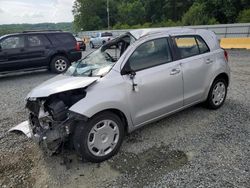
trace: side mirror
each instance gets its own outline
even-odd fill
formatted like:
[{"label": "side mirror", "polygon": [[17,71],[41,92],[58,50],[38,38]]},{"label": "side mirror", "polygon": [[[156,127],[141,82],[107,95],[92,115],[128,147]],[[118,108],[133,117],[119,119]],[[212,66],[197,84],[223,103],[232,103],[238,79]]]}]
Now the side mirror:
[{"label": "side mirror", "polygon": [[128,61],[123,68],[121,72],[121,75],[130,75],[130,78],[133,79],[135,77],[136,73],[135,71],[131,69],[130,64]]},{"label": "side mirror", "polygon": [[0,44],[0,53],[2,50],[2,46]]}]

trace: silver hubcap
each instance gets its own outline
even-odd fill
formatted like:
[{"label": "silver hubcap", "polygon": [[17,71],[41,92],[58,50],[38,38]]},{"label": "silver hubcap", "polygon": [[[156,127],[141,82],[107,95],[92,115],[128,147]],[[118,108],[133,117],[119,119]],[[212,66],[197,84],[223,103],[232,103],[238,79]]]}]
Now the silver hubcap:
[{"label": "silver hubcap", "polygon": [[224,100],[226,92],[226,88],[224,83],[223,82],[219,82],[214,86],[212,94],[212,100],[214,104],[215,105],[217,106],[221,104]]},{"label": "silver hubcap", "polygon": [[117,144],[119,139],[119,130],[118,126],[114,121],[110,120],[104,120],[102,121],[101,121],[95,125],[93,127],[90,132],[88,136],[88,142],[87,140],[88,147],[91,153],[96,156],[104,156],[108,154],[113,151],[113,150]]},{"label": "silver hubcap", "polygon": [[61,59],[58,59],[55,63],[55,67],[58,71],[62,72],[63,71],[67,68],[67,64],[65,60]]}]

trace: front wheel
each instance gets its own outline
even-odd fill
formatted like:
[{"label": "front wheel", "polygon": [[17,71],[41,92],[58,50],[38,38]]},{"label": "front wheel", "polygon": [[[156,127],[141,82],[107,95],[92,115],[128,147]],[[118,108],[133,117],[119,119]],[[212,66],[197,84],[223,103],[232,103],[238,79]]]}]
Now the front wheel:
[{"label": "front wheel", "polygon": [[88,161],[94,162],[96,163],[101,162],[110,158],[117,153],[122,143],[124,135],[124,126],[120,118],[116,114],[109,112],[105,112],[96,115],[87,122],[85,123],[79,123],[74,132],[73,143],[74,141],[74,146],[76,150],[82,157]]},{"label": "front wheel", "polygon": [[227,82],[223,79],[216,79],[213,83],[210,89],[208,97],[206,103],[208,108],[211,109],[217,109],[221,107],[224,103],[227,95]]}]

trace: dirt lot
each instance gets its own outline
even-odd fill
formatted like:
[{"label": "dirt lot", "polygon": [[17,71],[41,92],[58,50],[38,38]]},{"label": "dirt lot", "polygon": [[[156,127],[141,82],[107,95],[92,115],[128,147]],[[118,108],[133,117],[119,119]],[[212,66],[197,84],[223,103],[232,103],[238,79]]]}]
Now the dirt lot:
[{"label": "dirt lot", "polygon": [[232,71],[232,79],[226,103],[222,108],[216,111],[208,110],[199,105],[149,125],[127,136],[118,155],[108,161],[98,164],[82,162],[73,153],[65,155],[72,161],[67,168],[63,163],[63,156],[59,155],[50,157],[44,156],[37,146],[22,135],[6,134],[7,129],[27,119],[27,113],[25,109],[25,97],[32,88],[42,82],[54,76],[46,71],[0,78],[0,177],[0,187],[79,187],[250,187],[250,51],[230,51],[230,63]]}]

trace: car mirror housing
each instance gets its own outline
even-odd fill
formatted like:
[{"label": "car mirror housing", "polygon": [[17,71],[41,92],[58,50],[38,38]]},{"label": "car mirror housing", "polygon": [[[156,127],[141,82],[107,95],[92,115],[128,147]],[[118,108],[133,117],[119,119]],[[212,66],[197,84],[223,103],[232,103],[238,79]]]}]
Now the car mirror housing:
[{"label": "car mirror housing", "polygon": [[127,62],[123,68],[121,72],[121,75],[130,75],[134,77],[136,74],[136,72],[132,69],[131,68],[129,62]]}]

